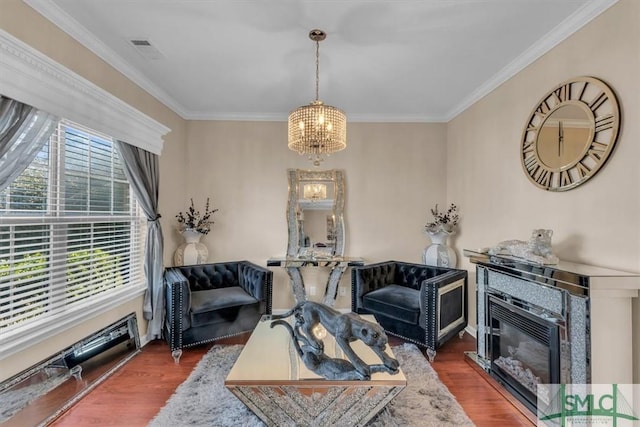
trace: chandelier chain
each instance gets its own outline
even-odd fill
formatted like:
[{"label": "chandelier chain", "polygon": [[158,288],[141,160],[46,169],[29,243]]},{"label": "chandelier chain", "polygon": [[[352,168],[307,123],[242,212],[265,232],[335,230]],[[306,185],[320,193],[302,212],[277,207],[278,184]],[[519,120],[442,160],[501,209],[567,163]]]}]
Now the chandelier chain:
[{"label": "chandelier chain", "polygon": [[319,99],[319,42],[320,41],[316,40],[316,71],[315,92],[315,100],[318,101]]}]

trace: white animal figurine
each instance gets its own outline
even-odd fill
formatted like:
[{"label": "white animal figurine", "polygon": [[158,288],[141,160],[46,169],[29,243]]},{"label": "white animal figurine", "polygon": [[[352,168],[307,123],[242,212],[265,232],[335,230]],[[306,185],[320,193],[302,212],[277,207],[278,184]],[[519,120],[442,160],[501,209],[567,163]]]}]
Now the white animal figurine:
[{"label": "white animal figurine", "polygon": [[551,239],[554,230],[534,229],[528,242],[520,240],[511,240],[503,241],[488,250],[489,255],[510,255],[528,260],[543,265],[556,264],[560,261],[552,252]]}]

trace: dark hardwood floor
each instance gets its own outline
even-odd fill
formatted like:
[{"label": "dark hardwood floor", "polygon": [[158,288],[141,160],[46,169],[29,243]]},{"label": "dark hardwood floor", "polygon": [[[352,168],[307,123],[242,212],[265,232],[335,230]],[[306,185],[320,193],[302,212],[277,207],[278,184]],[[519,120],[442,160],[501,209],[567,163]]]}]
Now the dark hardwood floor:
[{"label": "dark hardwood floor", "polygon": [[536,425],[535,421],[531,421],[532,415],[524,416],[520,410],[525,409],[513,398],[507,400],[497,388],[504,390],[501,386],[494,381],[485,379],[486,374],[482,375],[478,372],[478,368],[474,368],[465,357],[464,352],[476,350],[476,341],[471,335],[465,334],[463,339],[453,338],[446,343],[439,349],[432,365],[442,381],[456,398],[472,421],[479,427],[502,427],[506,426],[513,427],[525,426],[530,427]]},{"label": "dark hardwood floor", "polygon": [[[203,355],[207,352],[211,345],[192,348],[185,350],[179,365],[174,364],[167,346],[163,341],[155,341],[145,346],[142,352],[102,383],[52,424],[54,427],[107,426],[146,426],[173,393],[177,386],[183,382]],[[440,378],[458,400],[474,423],[478,426],[534,426],[525,416],[471,365],[465,360],[464,351],[475,350],[475,339],[466,333],[463,339],[453,338],[439,350],[433,365]],[[228,344],[242,344],[246,342],[248,334],[218,342]],[[397,345],[402,343],[400,339],[392,338],[390,344]]]}]

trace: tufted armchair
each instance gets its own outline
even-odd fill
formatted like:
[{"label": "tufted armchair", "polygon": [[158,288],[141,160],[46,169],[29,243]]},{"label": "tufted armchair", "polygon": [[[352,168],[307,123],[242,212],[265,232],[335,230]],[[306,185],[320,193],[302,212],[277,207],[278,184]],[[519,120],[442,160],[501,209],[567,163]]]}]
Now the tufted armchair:
[{"label": "tufted armchair", "polygon": [[467,272],[463,270],[394,261],[380,263],[352,268],[352,311],[359,314],[372,314],[388,334],[397,336],[426,348],[429,359],[433,360],[439,347],[458,332],[461,337],[467,324]]},{"label": "tufted armchair", "polygon": [[216,263],[166,268],[165,273],[166,313],[163,333],[177,364],[182,354],[182,348],[196,345],[250,331],[254,329],[262,315],[272,313],[272,279],[273,273],[269,270],[247,261]]}]

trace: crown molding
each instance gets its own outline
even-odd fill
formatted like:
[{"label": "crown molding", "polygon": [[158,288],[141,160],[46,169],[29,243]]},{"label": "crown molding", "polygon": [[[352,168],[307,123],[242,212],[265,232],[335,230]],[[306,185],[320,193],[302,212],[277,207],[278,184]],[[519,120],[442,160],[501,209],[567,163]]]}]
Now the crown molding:
[{"label": "crown molding", "polygon": [[[349,122],[412,123],[446,122],[450,121],[557,45],[620,0],[590,0],[541,39],[476,89],[460,103],[442,116],[405,115],[401,116],[349,115]],[[150,81],[139,71],[102,42],[79,23],[50,0],[22,0],[27,4],[150,94],[185,120],[271,121],[286,121],[288,116],[283,114],[236,113],[215,113],[204,111],[190,111],[177,101],[165,91]]]},{"label": "crown molding", "polygon": [[348,113],[347,118],[349,123],[358,123],[356,122],[365,123],[446,123],[446,118],[442,116],[425,115],[415,114],[408,114],[400,116],[380,115],[354,114],[349,115]]},{"label": "crown molding", "polygon": [[182,117],[186,120],[208,120],[231,121],[288,121],[288,114],[282,113],[244,113],[236,112],[214,113],[203,111],[187,111]]},{"label": "crown molding", "polygon": [[[232,121],[269,121],[286,122],[288,119],[288,113],[261,114],[257,113],[221,113],[193,112],[188,112],[182,117],[187,120],[209,120]],[[364,123],[439,123],[446,122],[445,117],[435,116],[415,115],[389,116],[358,114],[347,114],[348,123],[355,123],[359,122]]]},{"label": "crown molding", "polygon": [[17,100],[47,112],[76,122],[113,137],[157,154],[161,152],[163,145],[163,136],[171,130],[93,83],[68,69],[0,28],[0,94]]},{"label": "crown molding", "polygon": [[460,103],[445,115],[446,122],[450,121],[519,72],[584,26],[596,17],[620,0],[591,0],[564,20],[543,38],[539,40],[479,87]]},{"label": "crown molding", "polygon": [[183,118],[187,115],[187,111],[184,106],[178,102],[164,90],[149,80],[136,68],[131,65],[63,10],[50,0],[22,0],[27,4],[66,33],[84,46],[109,64],[133,82],[139,86]]}]

